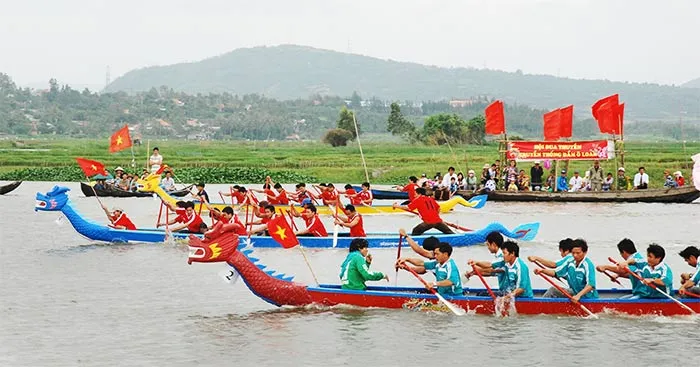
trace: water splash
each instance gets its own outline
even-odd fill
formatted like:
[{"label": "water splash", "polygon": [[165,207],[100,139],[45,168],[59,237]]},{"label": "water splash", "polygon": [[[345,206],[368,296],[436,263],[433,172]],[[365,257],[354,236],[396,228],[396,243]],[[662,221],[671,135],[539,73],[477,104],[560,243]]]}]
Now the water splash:
[{"label": "water splash", "polygon": [[517,314],[515,298],[511,297],[504,296],[498,297],[494,300],[495,310],[494,314],[498,317],[516,316]]}]

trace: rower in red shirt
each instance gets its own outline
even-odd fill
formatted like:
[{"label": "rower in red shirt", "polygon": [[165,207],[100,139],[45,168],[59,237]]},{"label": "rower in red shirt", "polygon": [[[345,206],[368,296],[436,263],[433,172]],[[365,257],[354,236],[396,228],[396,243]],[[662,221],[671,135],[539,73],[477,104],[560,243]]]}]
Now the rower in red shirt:
[{"label": "rower in red shirt", "polygon": [[261,235],[269,235],[267,230],[269,221],[271,221],[275,214],[275,207],[268,204],[262,208],[264,212],[260,217],[261,218],[259,221],[251,222],[250,225],[261,225],[255,228],[251,228],[247,233],[247,235],[254,235],[252,234]]},{"label": "rower in red shirt", "polygon": [[137,230],[137,228],[133,223],[126,215],[121,208],[113,208],[113,210],[110,214],[110,212],[103,204],[102,207],[111,223],[107,226],[117,229]]},{"label": "rower in red shirt", "polygon": [[204,204],[208,209],[211,217],[218,221],[212,226],[212,228],[205,233],[205,237],[219,231],[225,232],[232,231],[239,235],[247,235],[244,224],[243,224],[230,206],[225,207],[220,211],[216,208],[213,207],[206,202]]},{"label": "rower in red shirt", "polygon": [[349,198],[351,204],[356,206],[358,205],[362,205],[362,201],[361,200],[357,195],[356,191],[354,189],[351,184],[347,184],[344,186],[345,190],[346,191],[342,191],[338,190],[338,193],[343,194],[348,198]]},{"label": "rower in red shirt", "polygon": [[335,219],[334,223],[339,225],[350,229],[350,237],[367,237],[363,227],[363,219],[361,215],[356,212],[356,208],[352,205],[348,203],[343,210],[345,216],[340,215]]},{"label": "rower in red shirt", "polygon": [[223,196],[228,196],[232,197],[232,203],[234,203],[241,204],[245,199],[245,195],[239,191],[240,187],[239,185],[235,185],[230,188],[230,192],[223,192],[219,191],[219,193]]},{"label": "rower in red shirt", "polygon": [[417,210],[423,222],[414,227],[411,234],[414,236],[422,234],[432,228],[438,229],[443,233],[450,234],[454,233],[443,221],[439,215],[440,207],[433,197],[427,196],[424,188],[417,188],[416,192],[418,196],[408,205],[404,206],[394,203],[392,207],[412,211]]},{"label": "rower in red shirt", "polygon": [[337,193],[333,184],[330,183],[328,184],[313,185],[320,190],[320,198],[322,199],[323,205],[335,205],[337,201],[338,193]]},{"label": "rower in red shirt", "polygon": [[[286,191],[282,186],[282,185],[278,183],[274,183],[274,188],[277,192],[277,193],[274,198],[274,200],[278,203],[275,203],[281,205],[285,205],[289,204],[289,199]],[[268,195],[269,202],[273,204],[274,204]]]},{"label": "rower in red shirt", "polygon": [[326,229],[318,215],[316,207],[310,203],[302,213],[302,217],[306,223],[307,228],[303,230],[294,233],[298,236],[303,236],[326,237],[328,236]]},{"label": "rower in red shirt", "polygon": [[[181,223],[170,228],[171,231],[179,231],[185,229],[192,233],[202,233],[206,232],[208,228],[199,215],[195,212],[194,207],[195,207],[193,202],[190,201],[185,203],[184,208],[177,208],[168,202],[164,202],[168,208],[176,212],[178,216],[166,223],[171,226],[176,223]],[[165,223],[158,223],[157,228],[165,224]]]},{"label": "rower in red shirt", "polygon": [[372,205],[373,197],[372,193],[370,189],[370,183],[368,182],[364,182],[361,186],[362,190],[360,193],[356,194],[359,199],[360,199],[360,203],[363,205],[370,206]]},{"label": "rower in red shirt", "polygon": [[261,193],[262,193],[266,196],[265,197],[264,201],[266,201],[273,205],[280,204],[277,200],[277,194],[272,190],[270,185],[268,184],[264,184],[262,190],[256,189],[252,189],[251,187],[250,191]]},{"label": "rower in red shirt", "polygon": [[417,195],[416,194],[416,189],[420,186],[416,185],[418,180],[416,176],[410,176],[409,179],[409,183],[405,186],[397,186],[397,189],[403,192],[407,192],[408,194],[408,201],[407,201],[401,204],[406,205],[415,199]]}]

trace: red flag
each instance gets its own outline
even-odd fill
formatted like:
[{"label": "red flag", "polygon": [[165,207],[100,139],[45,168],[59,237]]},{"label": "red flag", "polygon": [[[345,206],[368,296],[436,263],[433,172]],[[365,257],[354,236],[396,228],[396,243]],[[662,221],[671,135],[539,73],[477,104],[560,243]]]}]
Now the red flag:
[{"label": "red flag", "polygon": [[623,103],[618,105],[617,115],[618,119],[617,130],[617,134],[621,135],[623,134],[623,130],[624,112],[625,104]]},{"label": "red flag", "polygon": [[615,105],[619,105],[619,97],[618,93],[613,95],[609,96],[599,100],[592,106],[592,113],[593,117],[597,120],[599,120],[599,112],[602,106],[606,103],[613,101]]},{"label": "red flag", "polygon": [[155,172],[155,174],[159,175],[163,173],[165,170],[169,168],[169,166],[164,164],[162,164],[159,169]]},{"label": "red flag", "polygon": [[550,141],[551,140],[558,140],[561,136],[561,109],[557,109],[543,115],[544,123],[544,140]]},{"label": "red flag", "polygon": [[621,134],[622,130],[622,121],[624,112],[624,108],[619,103],[619,98],[618,93],[604,98],[596,102],[592,107],[592,113],[594,117],[598,122],[599,128],[602,133],[617,134]]},{"label": "red flag", "polygon": [[277,215],[268,222],[268,230],[269,234],[275,241],[279,243],[285,248],[291,248],[300,244],[296,236],[290,227],[284,216]]},{"label": "red flag", "polygon": [[573,110],[574,106],[572,105],[560,109],[560,137],[565,138],[572,138]]},{"label": "red flag", "polygon": [[125,126],[113,134],[110,139],[110,144],[109,149],[110,153],[114,153],[122,150],[132,146],[132,142],[129,134],[128,125]]},{"label": "red flag", "polygon": [[505,125],[504,106],[502,101],[496,101],[486,107],[485,112],[485,133],[492,135],[497,135],[505,133]]},{"label": "red flag", "polygon": [[109,175],[105,169],[105,165],[97,161],[81,158],[77,157],[76,160],[78,164],[85,174],[86,177],[90,177],[99,174],[106,176]]}]

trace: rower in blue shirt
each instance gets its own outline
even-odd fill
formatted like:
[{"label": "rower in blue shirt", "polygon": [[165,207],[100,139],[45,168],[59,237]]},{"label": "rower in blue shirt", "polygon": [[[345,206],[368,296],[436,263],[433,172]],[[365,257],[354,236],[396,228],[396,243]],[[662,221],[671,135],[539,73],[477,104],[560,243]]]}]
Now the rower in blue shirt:
[{"label": "rower in blue shirt", "polygon": [[[495,292],[498,296],[515,297],[533,297],[533,295],[529,273],[529,269],[527,265],[523,260],[519,258],[519,247],[515,241],[505,241],[502,248],[503,260],[494,262],[490,265],[495,269],[504,269],[506,276],[503,288]],[[469,260],[472,266],[477,265],[473,260]]]},{"label": "rower in blue shirt", "polygon": [[[490,232],[486,239],[487,250],[494,255],[494,260],[491,262],[485,261],[479,262],[475,262],[472,266],[477,268],[483,276],[496,276],[498,281],[499,289],[505,293],[508,289],[508,280],[504,266],[499,267],[494,265],[504,264],[504,258],[502,249],[504,241],[503,236],[498,232]],[[468,279],[476,273],[473,270],[465,273],[466,278]],[[488,296],[488,292],[477,293],[477,296]]]},{"label": "rower in blue shirt", "polygon": [[[571,254],[574,259],[560,269],[535,269],[536,274],[544,273],[550,276],[556,275],[567,280],[569,287],[568,291],[574,300],[578,301],[582,298],[589,299],[598,298],[598,294],[596,289],[595,266],[591,260],[586,257],[588,249],[586,241],[582,239],[575,239],[572,243],[572,249]],[[561,298],[566,296],[552,286],[542,297]]]},{"label": "rower in blue shirt", "polygon": [[700,249],[694,246],[689,246],[678,254],[685,260],[687,264],[695,268],[694,273],[681,273],[681,286],[678,293],[683,297],[690,297],[685,293],[691,293],[696,295],[700,295],[700,264],[697,262],[700,257]]},{"label": "rower in blue shirt", "polygon": [[646,290],[647,286],[641,282],[627,271],[627,267],[631,271],[635,272],[643,268],[647,265],[647,261],[646,257],[637,251],[636,247],[632,240],[625,238],[616,245],[621,256],[626,261],[618,265],[600,265],[595,268],[600,272],[611,271],[619,276],[630,280],[632,289],[632,293],[621,297],[623,299],[638,299]]},{"label": "rower in blue shirt", "polygon": [[561,257],[561,258],[555,261],[546,259],[538,256],[528,256],[528,260],[531,262],[536,262],[540,264],[545,267],[557,270],[563,269],[568,262],[573,261],[573,257],[571,254],[572,245],[573,241],[571,238],[566,238],[559,241],[559,247],[558,247]]},{"label": "rower in blue shirt", "polygon": [[557,179],[557,191],[568,191],[569,187],[568,186],[568,179],[566,175],[566,170],[562,170],[561,172],[561,176]]},{"label": "rower in blue shirt", "polygon": [[441,242],[434,250],[434,260],[425,261],[417,258],[402,258],[397,261],[397,266],[402,266],[407,262],[425,270],[431,270],[435,272],[436,281],[428,284],[432,288],[436,288],[439,293],[444,296],[463,296],[464,293],[461,282],[461,275],[453,259],[450,258],[453,249],[449,243]]},{"label": "rower in blue shirt", "polygon": [[647,263],[642,269],[637,268],[636,273],[641,276],[646,287],[640,289],[640,298],[664,298],[664,295],[651,287],[653,283],[658,289],[671,295],[672,289],[672,271],[670,267],[663,262],[665,255],[665,250],[660,246],[656,244],[651,244],[647,249]]}]

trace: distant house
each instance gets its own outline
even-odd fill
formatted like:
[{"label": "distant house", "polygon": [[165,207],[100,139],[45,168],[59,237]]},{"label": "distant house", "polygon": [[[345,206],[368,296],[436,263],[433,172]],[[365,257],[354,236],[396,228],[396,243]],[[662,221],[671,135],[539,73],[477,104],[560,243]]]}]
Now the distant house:
[{"label": "distant house", "polygon": [[292,134],[290,135],[285,137],[285,140],[290,141],[300,141],[301,139],[299,135],[297,134]]},{"label": "distant house", "polygon": [[449,101],[449,103],[452,108],[465,108],[463,107],[474,105],[475,101],[471,99],[454,99]]}]

